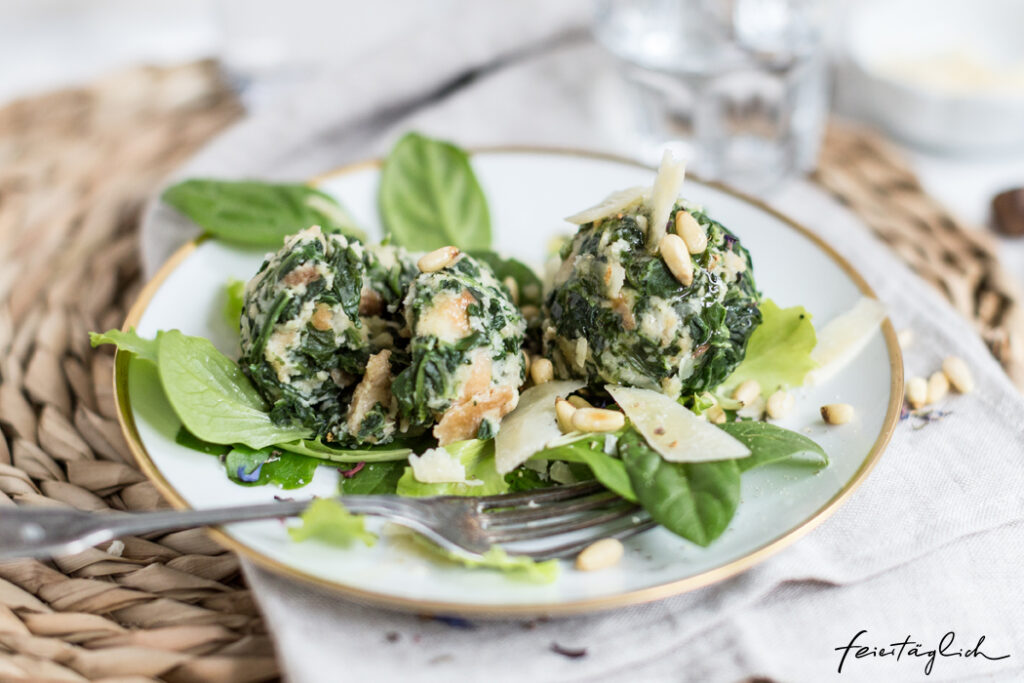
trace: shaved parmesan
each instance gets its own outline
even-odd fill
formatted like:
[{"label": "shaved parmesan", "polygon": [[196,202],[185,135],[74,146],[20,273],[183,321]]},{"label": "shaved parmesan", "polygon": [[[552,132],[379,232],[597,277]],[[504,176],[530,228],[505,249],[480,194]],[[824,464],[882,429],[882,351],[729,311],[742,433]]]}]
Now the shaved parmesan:
[{"label": "shaved parmesan", "polygon": [[650,213],[648,244],[654,246],[660,243],[661,237],[666,234],[668,220],[677,198],[685,176],[685,163],[675,157],[670,151],[665,150],[650,197],[647,201]]},{"label": "shaved parmesan", "polygon": [[415,479],[423,483],[460,483],[472,486],[484,484],[479,480],[467,480],[465,467],[461,461],[443,448],[435,448],[425,451],[420,455],[411,454],[408,460]]},{"label": "shaved parmesan", "polygon": [[500,474],[508,473],[525,462],[535,453],[544,449],[549,442],[562,436],[556,420],[555,397],[564,397],[584,386],[583,382],[572,380],[562,381],[550,381],[530,388],[522,393],[517,408],[503,418],[501,427],[495,439],[496,454],[495,458],[496,468]]},{"label": "shaved parmesan", "polygon": [[808,385],[822,384],[841,370],[861,352],[878,329],[886,314],[884,306],[877,300],[862,296],[851,309],[835,318],[817,332],[817,343],[811,354],[811,359],[817,363],[818,367],[807,374],[805,382]]},{"label": "shaved parmesan", "polygon": [[742,458],[750,455],[750,450],[739,441],[721,429],[701,419],[676,401],[661,393],[650,390],[607,385],[606,389],[650,446],[668,462],[700,462]]},{"label": "shaved parmesan", "polygon": [[598,204],[566,218],[569,223],[580,225],[606,218],[624,211],[644,201],[650,190],[645,187],[633,187],[615,192],[609,195]]}]

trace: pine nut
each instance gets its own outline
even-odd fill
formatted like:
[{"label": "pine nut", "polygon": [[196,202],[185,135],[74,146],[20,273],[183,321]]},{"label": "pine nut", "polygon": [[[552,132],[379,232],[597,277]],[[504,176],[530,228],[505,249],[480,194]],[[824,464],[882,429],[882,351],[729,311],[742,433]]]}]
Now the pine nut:
[{"label": "pine nut", "polygon": [[942,369],[951,384],[959,393],[966,394],[972,392],[975,387],[973,377],[969,368],[963,359],[955,356],[949,356],[943,362]]},{"label": "pine nut", "polygon": [[535,385],[539,385],[552,380],[554,375],[552,362],[546,358],[536,358],[531,364],[530,371],[530,375]]},{"label": "pine nut", "polygon": [[538,307],[531,305],[528,305],[521,307],[520,311],[524,318],[528,322],[539,317],[540,313],[540,309]]},{"label": "pine nut", "polygon": [[568,433],[573,431],[572,419],[574,414],[578,409],[569,402],[561,397],[557,397],[555,403],[555,409],[557,422],[560,429],[563,433]]},{"label": "pine nut", "polygon": [[790,393],[784,390],[778,390],[768,398],[766,406],[766,411],[769,417],[773,419],[781,419],[790,413],[795,405],[795,397]]},{"label": "pine nut", "polygon": [[706,410],[704,414],[707,415],[708,421],[714,424],[724,424],[727,418],[725,411],[721,406],[716,404]]},{"label": "pine nut", "polygon": [[615,431],[623,427],[625,423],[625,418],[623,414],[617,411],[597,408],[580,408],[575,411],[572,417],[572,425],[575,430],[583,432],[608,432]]},{"label": "pine nut", "polygon": [[504,278],[502,282],[507,289],[509,290],[511,299],[514,304],[518,305],[519,301],[519,290],[518,285],[514,278],[510,276]]},{"label": "pine nut", "polygon": [[682,238],[674,234],[669,234],[662,238],[659,248],[662,258],[673,275],[682,285],[687,286],[692,285],[694,272],[692,263],[685,243]]},{"label": "pine nut", "polygon": [[820,412],[823,419],[826,423],[833,425],[840,425],[850,422],[854,416],[854,409],[850,404],[840,403],[835,404],[829,404],[821,407]]},{"label": "pine nut", "polygon": [[594,407],[592,404],[582,397],[577,395],[573,395],[568,397],[567,401],[572,405],[577,408],[590,408]]},{"label": "pine nut", "polygon": [[705,410],[703,414],[707,416],[708,421],[714,424],[723,424],[726,420],[726,414],[723,408],[720,405],[716,404]]},{"label": "pine nut", "polygon": [[697,254],[702,253],[706,250],[708,242],[707,236],[704,230],[697,220],[687,210],[681,210],[677,212],[675,222],[675,231],[684,241],[690,254]]},{"label": "pine nut", "polygon": [[907,381],[905,391],[906,400],[910,405],[915,410],[927,405],[928,401],[928,381],[921,377],[912,377]]},{"label": "pine nut", "polygon": [[754,401],[761,393],[761,388],[757,380],[750,379],[743,382],[733,391],[732,396],[735,400],[739,401],[745,405]]},{"label": "pine nut", "polygon": [[927,383],[927,402],[932,405],[945,398],[949,391],[950,385],[949,380],[943,372],[937,371],[930,376]]},{"label": "pine nut", "polygon": [[580,552],[576,559],[575,566],[579,571],[594,571],[607,568],[618,563],[624,555],[624,546],[619,540],[612,538],[606,538],[595,542]]},{"label": "pine nut", "polygon": [[913,342],[914,338],[913,330],[909,328],[901,329],[897,334],[897,339],[901,349],[906,349],[910,347]]},{"label": "pine nut", "polygon": [[426,273],[430,273],[439,271],[453,264],[460,254],[460,250],[456,247],[452,246],[445,246],[430,252],[424,255],[418,260],[417,265],[420,271]]},{"label": "pine nut", "polygon": [[524,362],[524,375],[529,378],[531,369],[532,359],[531,354],[523,350]]},{"label": "pine nut", "polygon": [[322,302],[318,303],[311,317],[310,322],[314,328],[321,331],[325,331],[331,328],[333,316],[332,312],[327,304]]}]

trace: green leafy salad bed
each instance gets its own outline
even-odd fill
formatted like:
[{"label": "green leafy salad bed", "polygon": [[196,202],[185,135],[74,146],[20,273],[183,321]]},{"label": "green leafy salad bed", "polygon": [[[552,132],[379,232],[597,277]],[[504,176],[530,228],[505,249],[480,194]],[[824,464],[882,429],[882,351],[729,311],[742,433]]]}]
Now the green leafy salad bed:
[{"label": "green leafy salad bed", "polygon": [[[659,525],[702,547],[714,542],[727,528],[740,502],[743,472],[780,463],[799,464],[807,474],[829,465],[825,452],[809,438],[765,421],[765,408],[816,369],[816,332],[803,307],[779,308],[756,289],[752,258],[735,234],[699,207],[677,198],[683,169],[667,156],[652,187],[623,190],[568,220],[578,226],[548,263],[543,277],[525,264],[492,252],[489,207],[466,153],[453,145],[412,133],[399,140],[380,173],[379,207],[387,238],[371,245],[341,203],[309,186],[194,179],[170,187],[162,198],[220,241],[274,250],[249,282],[226,282],[226,315],[239,334],[241,357],[228,359],[207,340],[168,329],[147,340],[131,330],[92,334],[93,345],[112,344],[148,365],[182,424],[177,442],[221,459],[227,477],[240,485],[295,489],[310,482],[318,466],[339,468],[339,494],[480,496],[563,485],[593,479],[644,508]],[[316,500],[290,532],[296,541],[311,539],[342,545],[376,538],[335,499]],[[541,580],[552,579],[558,563],[533,563],[495,548],[471,566],[486,566]]]}]

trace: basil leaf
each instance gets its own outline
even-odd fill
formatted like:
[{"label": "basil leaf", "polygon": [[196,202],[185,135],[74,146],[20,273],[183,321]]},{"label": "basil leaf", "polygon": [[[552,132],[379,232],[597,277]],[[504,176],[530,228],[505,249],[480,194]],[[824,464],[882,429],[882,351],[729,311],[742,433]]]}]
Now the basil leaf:
[{"label": "basil leaf", "polygon": [[395,243],[413,250],[432,250],[449,244],[465,250],[489,248],[491,243],[491,225],[486,199],[471,167],[468,156],[463,150],[449,143],[428,138],[417,133],[408,133],[395,144],[382,169],[378,197],[380,213],[385,228],[391,235]]},{"label": "basil leaf", "polygon": [[395,461],[391,462],[368,463],[357,473],[350,477],[342,476],[339,482],[339,489],[342,494],[359,494],[363,495],[382,494],[392,494],[396,493],[397,484],[405,469],[405,461]]},{"label": "basil leaf", "polygon": [[257,449],[285,441],[291,441],[308,436],[308,430],[295,427],[281,427],[271,421],[262,398],[236,364],[222,354],[207,339],[186,336],[176,329],[160,334],[157,355],[157,367],[162,386],[170,404],[188,431],[201,440],[224,444],[241,444]]},{"label": "basil leaf", "polygon": [[603,436],[598,440],[589,437],[567,444],[561,445],[538,452],[532,458],[547,460],[558,460],[586,465],[598,481],[610,490],[628,500],[636,503],[637,497],[625,465],[622,460],[612,457],[603,451]]},{"label": "basil leaf", "polygon": [[504,258],[489,250],[470,250],[468,253],[475,258],[488,264],[494,272],[500,282],[510,277],[515,281],[519,292],[518,306],[531,305],[541,307],[543,299],[542,294],[543,287],[542,282],[534,270],[522,262],[512,258]]},{"label": "basil leaf", "polygon": [[617,447],[639,502],[655,521],[676,534],[701,546],[707,546],[722,534],[734,516],[740,497],[740,470],[735,460],[729,460],[694,463],[669,463],[649,447],[635,430],[629,430],[619,439]]},{"label": "basil leaf", "polygon": [[751,455],[736,461],[741,471],[745,472],[760,466],[782,462],[819,468],[826,467],[829,463],[828,456],[820,445],[803,435],[770,423],[754,421],[724,422],[719,427],[741,442],[750,449]]},{"label": "basil leaf", "polygon": [[339,232],[365,240],[365,234],[355,226],[355,222],[345,209],[332,197],[314,188],[299,184],[278,184],[255,181],[230,181],[211,179],[190,179],[168,188],[162,195],[163,200],[195,222],[206,232],[222,240],[242,245],[277,249],[285,237],[314,225],[320,225],[325,232]]}]

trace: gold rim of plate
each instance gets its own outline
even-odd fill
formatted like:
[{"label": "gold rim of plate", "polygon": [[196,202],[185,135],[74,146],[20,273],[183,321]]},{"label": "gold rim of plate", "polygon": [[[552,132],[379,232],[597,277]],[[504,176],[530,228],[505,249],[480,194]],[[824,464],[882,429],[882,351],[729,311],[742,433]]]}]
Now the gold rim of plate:
[{"label": "gold rim of plate", "polygon": [[[866,458],[845,486],[805,521],[740,558],[693,576],[659,585],[608,596],[561,603],[469,604],[406,598],[352,587],[302,571],[254,550],[219,528],[210,528],[209,533],[220,544],[272,572],[323,588],[357,602],[411,612],[454,614],[478,617],[563,616],[603,610],[650,602],[674,596],[728,579],[756,565],[804,536],[830,516],[867,477],[880,458],[898,422],[903,396],[903,363],[895,331],[887,317],[881,324],[890,363],[891,381],[887,412],[880,432]],[[118,352],[115,357],[114,382],[120,424],[131,451],[141,470],[175,509],[189,509],[189,505],[162,475],[142,443],[131,410],[128,389],[128,353]],[[693,179],[754,206],[782,221],[814,243],[845,272],[866,297],[878,298],[863,277],[829,245],[811,231],[757,199],[719,183]],[[128,313],[123,329],[137,326],[155,293],[167,278],[206,238],[200,237],[179,248],[144,288]],[[651,168],[635,160],[615,155],[552,147],[498,146],[474,148],[470,153],[516,153],[582,157],[644,168]],[[349,164],[311,178],[308,184],[317,185],[336,176],[382,166],[383,160],[374,159]]]}]

